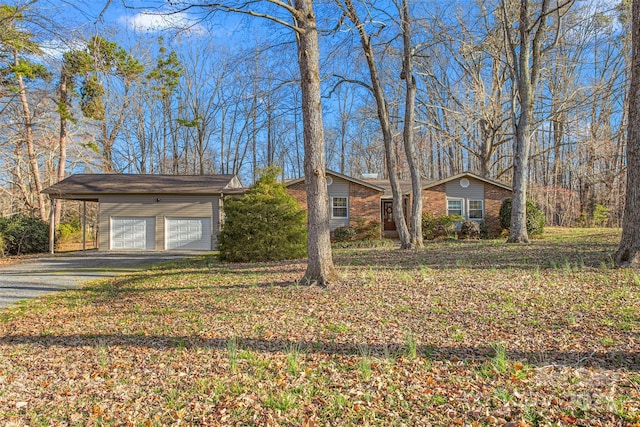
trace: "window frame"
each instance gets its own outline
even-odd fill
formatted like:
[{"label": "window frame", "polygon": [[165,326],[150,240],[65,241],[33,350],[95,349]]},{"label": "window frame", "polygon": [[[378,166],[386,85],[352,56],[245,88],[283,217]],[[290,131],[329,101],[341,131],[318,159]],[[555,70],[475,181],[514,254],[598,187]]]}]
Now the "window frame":
[{"label": "window frame", "polygon": [[[469,199],[468,202],[467,217],[469,220],[473,220],[480,221],[484,220],[484,215],[485,211],[484,200],[476,199]],[[480,209],[476,208],[471,209],[471,204],[472,202],[476,202],[480,203]],[[481,216],[479,217],[471,217],[471,212],[474,211],[478,211],[479,209]]]},{"label": "window frame", "polygon": [[[346,196],[332,196],[331,199],[331,218],[334,219],[348,219],[349,217],[349,198]],[[344,209],[345,211],[345,215],[343,216],[338,216],[334,213],[336,209]],[[335,202],[336,200],[337,199],[343,199],[344,201],[344,206],[336,206]]]},{"label": "window frame", "polygon": [[[464,218],[465,214],[464,209],[465,205],[464,200],[463,198],[447,198],[447,216],[458,215]],[[455,213],[451,213],[452,208],[451,210],[449,203],[452,202],[457,202],[461,205],[459,209],[460,213],[459,214]]]}]

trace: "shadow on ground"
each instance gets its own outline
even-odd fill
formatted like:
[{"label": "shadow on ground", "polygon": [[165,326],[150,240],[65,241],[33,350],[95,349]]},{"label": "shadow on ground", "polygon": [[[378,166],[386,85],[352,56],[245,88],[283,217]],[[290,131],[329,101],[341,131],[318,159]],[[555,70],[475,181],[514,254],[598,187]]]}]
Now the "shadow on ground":
[{"label": "shadow on ground", "polygon": [[[162,349],[181,348],[201,348],[226,351],[230,339],[236,339],[239,348],[261,353],[286,353],[292,348],[302,349],[301,352],[348,356],[361,356],[364,347],[369,355],[383,357],[389,355],[402,355],[404,348],[402,344],[394,343],[368,345],[319,341],[295,341],[280,339],[269,340],[261,339],[247,339],[235,337],[212,339],[187,336],[158,336],[115,334],[73,334],[69,335],[8,335],[0,338],[0,345],[32,345],[46,347],[125,347]],[[522,362],[535,366],[546,366],[550,365],[610,369],[626,369],[640,372],[640,352],[610,351],[561,351],[549,350],[530,352],[517,350],[508,350],[509,360]],[[475,362],[489,359],[495,355],[495,351],[492,347],[482,346],[471,347],[467,346],[452,347],[417,346],[417,354],[434,361]]]}]

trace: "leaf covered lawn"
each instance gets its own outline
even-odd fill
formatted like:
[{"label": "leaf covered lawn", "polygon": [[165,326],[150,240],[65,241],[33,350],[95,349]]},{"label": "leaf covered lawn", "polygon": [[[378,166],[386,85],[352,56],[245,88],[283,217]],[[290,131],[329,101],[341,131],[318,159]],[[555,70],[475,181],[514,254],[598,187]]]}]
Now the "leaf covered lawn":
[{"label": "leaf covered lawn", "polygon": [[385,248],[336,250],[333,255],[345,282],[328,290],[297,285],[306,265],[302,262],[225,265],[207,256],[99,282],[0,312],[0,425],[281,425],[285,426],[358,425],[640,426],[640,279],[638,271],[613,269],[611,260],[620,231],[549,229],[544,237],[527,246],[505,245],[500,241],[427,243],[425,250],[409,251]]}]

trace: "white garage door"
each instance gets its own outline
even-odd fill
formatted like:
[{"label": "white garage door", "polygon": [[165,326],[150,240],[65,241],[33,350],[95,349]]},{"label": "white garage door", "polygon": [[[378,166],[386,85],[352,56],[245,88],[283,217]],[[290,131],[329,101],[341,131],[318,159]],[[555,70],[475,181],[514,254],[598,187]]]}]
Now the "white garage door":
[{"label": "white garage door", "polygon": [[151,250],[155,249],[155,217],[113,217],[111,220],[111,250]]},{"label": "white garage door", "polygon": [[211,222],[210,218],[166,218],[166,249],[203,250],[211,250]]}]

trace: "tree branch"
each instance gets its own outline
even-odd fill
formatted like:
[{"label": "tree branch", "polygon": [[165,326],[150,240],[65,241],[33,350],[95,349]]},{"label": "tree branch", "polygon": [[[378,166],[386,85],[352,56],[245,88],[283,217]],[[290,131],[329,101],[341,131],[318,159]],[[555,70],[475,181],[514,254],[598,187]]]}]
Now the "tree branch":
[{"label": "tree branch", "polygon": [[[235,7],[221,2],[211,3],[191,4],[177,8],[172,11],[167,13],[168,15],[181,13],[193,9],[209,9],[213,11],[218,10],[227,13],[238,13],[271,21],[284,26],[296,32],[296,34],[304,31],[303,29],[282,19],[266,13],[262,13],[251,9],[246,9],[256,1],[247,1]],[[284,9],[291,14],[295,22],[298,20],[300,12],[293,7],[291,5],[279,0],[267,0],[267,2]]]},{"label": "tree branch", "polygon": [[333,77],[337,77],[339,80],[333,87],[329,93],[327,97],[331,97],[332,95],[339,86],[344,83],[349,83],[359,85],[365,88],[371,92],[372,94],[373,92],[373,88],[369,85],[362,81],[361,80],[349,79],[343,76],[336,74],[332,74]]}]

